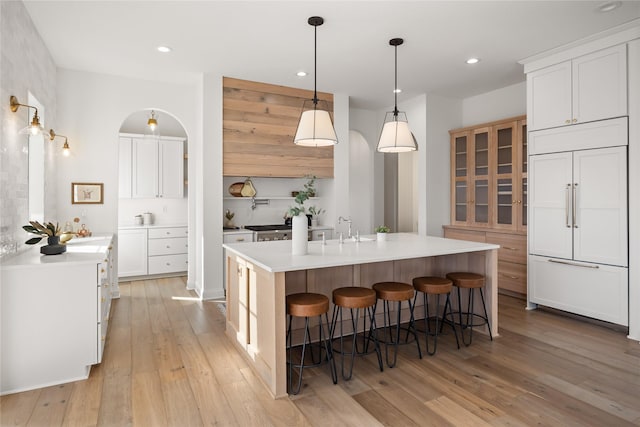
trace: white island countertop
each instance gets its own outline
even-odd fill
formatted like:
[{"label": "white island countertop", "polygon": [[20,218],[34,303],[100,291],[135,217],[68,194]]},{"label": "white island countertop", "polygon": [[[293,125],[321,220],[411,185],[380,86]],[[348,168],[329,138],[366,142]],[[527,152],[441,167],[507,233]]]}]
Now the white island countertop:
[{"label": "white island countertop", "polygon": [[291,255],[291,241],[281,241],[222,244],[226,250],[232,252],[253,263],[271,273],[380,262],[455,254],[498,249],[499,245],[427,236],[421,236],[409,233],[388,233],[386,241],[381,242],[375,241],[375,235],[363,236],[360,243],[350,241],[340,244],[338,240],[328,240],[324,246],[321,241],[308,241],[308,254],[296,256]]}]

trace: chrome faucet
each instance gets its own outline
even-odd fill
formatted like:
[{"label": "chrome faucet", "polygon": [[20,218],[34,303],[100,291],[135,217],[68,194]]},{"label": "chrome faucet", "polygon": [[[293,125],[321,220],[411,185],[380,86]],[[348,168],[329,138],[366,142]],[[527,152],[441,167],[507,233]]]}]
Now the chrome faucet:
[{"label": "chrome faucet", "polygon": [[352,237],[352,221],[350,217],[345,218],[341,216],[338,218],[338,222],[339,224],[344,221],[348,223],[348,239],[351,239]]}]

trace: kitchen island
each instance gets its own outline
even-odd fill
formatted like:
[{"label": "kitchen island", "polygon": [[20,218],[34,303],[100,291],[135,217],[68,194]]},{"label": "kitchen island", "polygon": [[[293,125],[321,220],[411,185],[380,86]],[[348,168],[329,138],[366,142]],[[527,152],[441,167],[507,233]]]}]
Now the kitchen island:
[{"label": "kitchen island", "polygon": [[[333,289],[345,286],[371,287],[374,283],[384,281],[399,281],[409,283],[415,277],[429,275],[444,276],[447,272],[466,271],[484,274],[486,278],[485,293],[493,337],[498,336],[497,295],[497,245],[404,233],[388,234],[387,241],[379,242],[366,235],[361,242],[349,241],[341,244],[336,240],[327,241],[325,246],[320,242],[308,242],[308,255],[292,256],[290,241],[283,241],[225,244],[227,277],[227,316],[226,333],[235,345],[240,348],[252,367],[259,375],[275,398],[286,396],[286,326],[285,297],[289,294],[301,292],[317,292],[331,297]],[[294,340],[300,339],[302,323],[294,324]],[[403,322],[409,320],[408,310],[402,313]],[[418,319],[421,315],[421,306],[415,314]]]}]

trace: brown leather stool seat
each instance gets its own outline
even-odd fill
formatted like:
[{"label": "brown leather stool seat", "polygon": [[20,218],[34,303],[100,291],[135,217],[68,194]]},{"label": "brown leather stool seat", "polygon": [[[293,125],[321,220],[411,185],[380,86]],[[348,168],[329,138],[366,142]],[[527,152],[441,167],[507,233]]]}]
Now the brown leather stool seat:
[{"label": "brown leather stool seat", "polygon": [[[463,343],[467,346],[472,343],[473,329],[476,326],[484,326],[486,323],[490,338],[492,341],[492,333],[487,313],[483,290],[485,279],[484,275],[468,272],[454,272],[446,274],[446,277],[451,280],[457,289],[458,305],[458,311],[450,315],[455,323],[455,314],[458,314],[459,318],[457,324],[460,326]],[[476,288],[479,291],[482,302],[482,306],[484,315],[476,314],[474,310],[474,297]],[[466,311],[462,311],[461,288],[468,289],[467,306]],[[465,330],[469,328],[469,341],[467,342],[465,338]],[[473,319],[480,319],[480,323],[475,323]],[[463,323],[463,314],[466,320]]]},{"label": "brown leather stool seat", "polygon": [[[329,336],[325,336],[322,316],[324,313],[326,329],[330,329],[328,318],[329,304],[329,300],[327,296],[321,294],[309,293],[298,293],[286,296],[286,312],[288,316],[287,339],[287,347],[289,352],[287,363],[289,367],[288,372],[288,390],[290,394],[298,394],[302,384],[302,376],[304,367],[310,367],[317,366],[323,363],[322,351],[324,346],[325,355],[324,360],[329,363],[331,373],[334,384],[337,384],[337,375]],[[293,317],[301,317],[305,319],[305,330],[300,359],[300,363],[296,365],[293,361],[293,349],[291,327]],[[319,360],[316,364],[314,361],[313,351],[311,349],[312,364],[305,364],[305,358],[307,346],[311,347],[310,324],[309,319],[316,316],[319,318],[318,326],[319,330],[318,343],[319,350],[318,352]],[[299,372],[297,386],[293,388],[293,368],[299,368]]]},{"label": "brown leather stool seat", "polygon": [[[352,376],[355,355],[361,356],[369,354],[368,347],[372,340],[374,345],[374,350],[377,354],[380,370],[383,371],[383,365],[379,343],[377,339],[374,307],[377,301],[376,293],[373,289],[360,287],[342,287],[334,290],[332,294],[334,306],[330,334],[333,340],[339,339],[340,343],[339,349],[332,348],[332,352],[341,354],[341,371],[344,380],[349,380]],[[344,344],[343,319],[343,309],[350,309],[352,331],[351,350],[347,351]],[[358,348],[358,323],[360,316],[360,309],[365,309],[364,324],[362,335],[362,348]],[[350,364],[348,373],[345,373],[345,355],[350,355]],[[338,322],[338,317],[340,326],[339,337],[335,339],[335,334]],[[366,328],[367,317],[369,318],[370,326],[368,332]]]},{"label": "brown leather stool seat", "polygon": [[[413,301],[415,292],[413,287],[409,284],[398,282],[377,282],[371,288],[376,291],[377,299],[383,301],[383,317],[384,321],[383,328],[384,334],[385,352],[387,364],[390,368],[395,366],[397,359],[397,348],[400,343],[401,315],[401,305],[403,301],[407,301],[410,311],[410,318],[409,325],[405,329],[407,333],[404,344],[409,343],[408,338],[410,333],[414,336],[418,351],[419,358],[421,359],[422,355],[415,327],[414,316],[414,306]],[[396,306],[397,316],[395,328],[396,331],[394,339],[391,329],[390,308],[390,302],[397,302]],[[388,349],[390,345],[394,346],[393,362],[390,363]],[[387,339],[387,330],[389,330],[389,339]],[[374,313],[377,306],[377,301],[374,309]]]},{"label": "brown leather stool seat", "polygon": [[[425,322],[425,330],[426,350],[429,355],[434,355],[437,348],[437,342],[438,336],[442,331],[444,324],[447,323],[452,326],[458,350],[460,348],[456,330],[453,321],[446,320],[447,308],[449,309],[449,315],[453,317],[450,299],[450,295],[453,285],[452,281],[445,278],[433,276],[415,277],[412,282],[416,293],[414,300],[414,308],[419,292],[423,294],[423,299],[425,311],[424,324]],[[436,316],[430,316],[429,310],[429,295],[436,295]],[[440,295],[446,295],[444,309],[441,317],[437,317],[437,311],[440,304]],[[433,350],[430,350],[429,339],[430,335],[434,337],[433,341]],[[431,333],[430,322],[435,319],[435,330]]]}]

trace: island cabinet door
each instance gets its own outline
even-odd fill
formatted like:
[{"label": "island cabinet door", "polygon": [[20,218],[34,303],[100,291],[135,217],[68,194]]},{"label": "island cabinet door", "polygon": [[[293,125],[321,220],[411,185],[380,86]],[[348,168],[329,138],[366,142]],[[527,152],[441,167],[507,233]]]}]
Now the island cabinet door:
[{"label": "island cabinet door", "polygon": [[248,269],[244,260],[230,255],[227,259],[227,321],[235,330],[237,340],[244,348],[248,344],[249,334],[249,324],[248,320],[249,312],[248,279]]}]

